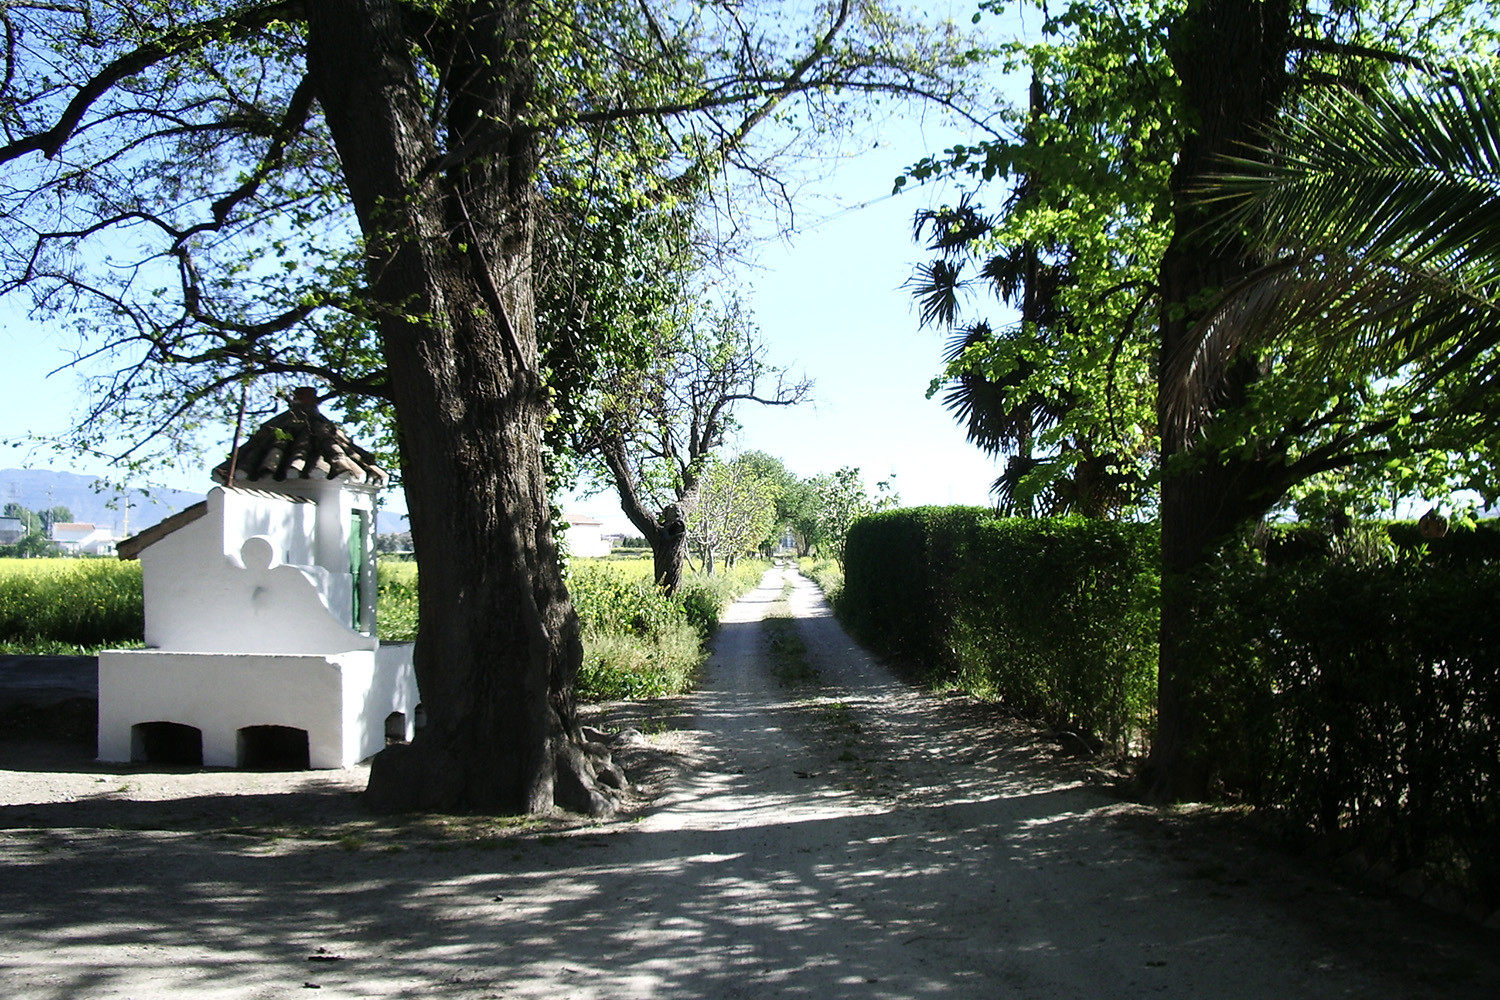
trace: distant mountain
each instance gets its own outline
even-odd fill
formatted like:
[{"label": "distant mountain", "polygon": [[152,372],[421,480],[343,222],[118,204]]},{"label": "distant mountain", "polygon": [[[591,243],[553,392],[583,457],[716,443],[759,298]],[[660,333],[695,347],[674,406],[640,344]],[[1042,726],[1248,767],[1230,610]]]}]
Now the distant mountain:
[{"label": "distant mountain", "polygon": [[112,527],[116,534],[134,534],[203,499],[203,494],[171,489],[133,490],[122,492],[106,489],[100,480],[92,476],[38,469],[0,469],[0,506],[13,502],[34,511],[65,505],[72,513],[74,521]]},{"label": "distant mountain", "polygon": [[405,532],[410,531],[410,525],[408,517],[405,513],[399,513],[381,510],[377,511],[376,528],[377,534],[383,534]]},{"label": "distant mountain", "polygon": [[[204,499],[204,494],[172,489],[131,490],[123,492],[105,489],[100,480],[92,476],[38,469],[0,469],[0,508],[13,501],[34,512],[64,505],[72,513],[74,521],[110,527],[117,536],[135,534],[173,514]],[[379,511],[377,517],[377,532],[384,533],[407,531],[409,526],[405,513]]]}]

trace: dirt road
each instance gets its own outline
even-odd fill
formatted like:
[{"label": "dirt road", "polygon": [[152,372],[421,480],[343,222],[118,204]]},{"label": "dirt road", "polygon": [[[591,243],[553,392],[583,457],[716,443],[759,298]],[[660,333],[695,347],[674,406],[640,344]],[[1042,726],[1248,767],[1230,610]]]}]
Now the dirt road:
[{"label": "dirt road", "polygon": [[0,741],[0,996],[11,998],[148,997],[738,998],[1095,998],[1500,997],[1500,936],[1374,889],[1340,885],[1320,867],[1258,848],[1248,835],[1195,816],[1164,816],[1118,801],[1086,762],[1067,758],[1036,733],[967,702],[926,698],[902,686],[844,637],[813,586],[796,576],[789,604],[818,683],[790,688],[771,678],[761,617],[784,594],[775,573],[728,614],[700,692],[682,701],[616,708],[611,725],[633,723],[654,736],[625,761],[658,797],[638,818],[600,825],[508,824],[482,820],[378,820],[359,810],[360,771],[310,774],[173,773],[81,763],[78,747]]}]

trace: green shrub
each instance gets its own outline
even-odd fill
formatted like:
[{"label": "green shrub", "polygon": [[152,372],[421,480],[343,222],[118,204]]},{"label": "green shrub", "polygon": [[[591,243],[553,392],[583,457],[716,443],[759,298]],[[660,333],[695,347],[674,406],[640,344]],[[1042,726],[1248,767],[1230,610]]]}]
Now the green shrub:
[{"label": "green shrub", "polygon": [[840,598],[844,585],[844,574],[841,566],[834,560],[805,557],[798,560],[799,572],[817,584],[830,604],[835,606]]},{"label": "green shrub", "polygon": [[704,578],[690,578],[683,581],[675,597],[686,618],[701,638],[709,638],[716,630],[726,602],[721,588]]},{"label": "green shrub", "polygon": [[997,698],[1024,714],[1074,731],[1088,740],[1123,748],[1142,738],[1154,708],[1159,581],[1155,526],[1081,519],[1000,519],[979,508],[952,507],[885,512],[858,522],[850,532],[838,612],[861,640],[909,665],[922,680],[934,686],[957,686],[981,696]]}]

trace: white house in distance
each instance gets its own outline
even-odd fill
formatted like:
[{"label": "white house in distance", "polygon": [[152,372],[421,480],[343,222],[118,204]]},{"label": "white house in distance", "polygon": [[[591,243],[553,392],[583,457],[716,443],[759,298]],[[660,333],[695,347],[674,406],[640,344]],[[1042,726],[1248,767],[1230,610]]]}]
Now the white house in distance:
[{"label": "white house in distance", "polygon": [[612,550],[612,542],[603,537],[603,522],[585,515],[566,514],[566,541],[569,553],[577,557],[591,558],[608,556]]},{"label": "white house in distance", "polygon": [[288,410],[266,424],[211,475],[218,484],[203,501],[118,544],[120,558],[142,560],[146,650],[106,651],[99,656],[99,757],[105,761],[138,761],[248,767],[348,767],[380,751],[388,738],[411,739],[420,712],[410,643],[382,643],[375,637],[374,500],[388,476],[341,429],[318,412],[315,392],[301,388]]},{"label": "white house in distance", "polygon": [[84,522],[59,522],[52,525],[50,537],[64,553],[72,555],[116,555],[116,539],[111,528]]}]

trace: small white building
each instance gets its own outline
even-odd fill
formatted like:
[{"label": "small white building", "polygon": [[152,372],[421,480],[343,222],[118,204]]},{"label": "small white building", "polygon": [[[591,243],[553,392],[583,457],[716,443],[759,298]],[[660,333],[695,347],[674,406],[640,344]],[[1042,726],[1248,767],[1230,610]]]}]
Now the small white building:
[{"label": "small white building", "polygon": [[608,557],[612,550],[612,543],[603,537],[603,522],[585,515],[567,514],[565,534],[568,551],[574,556],[586,558]]},{"label": "small white building", "polygon": [[105,761],[149,761],[243,767],[349,767],[383,749],[387,738],[411,739],[417,721],[419,700],[409,643],[381,643],[375,636],[374,500],[387,475],[335,425],[320,414],[312,390],[301,390],[288,411],[269,422],[212,475],[220,485],[198,504],[119,544],[120,558],[140,558],[143,572],[146,650],[108,651],[99,656],[99,757]]},{"label": "small white building", "polygon": [[59,522],[52,525],[50,536],[53,541],[63,553],[73,555],[90,555],[99,556],[116,554],[116,539],[111,528],[84,522]]}]

